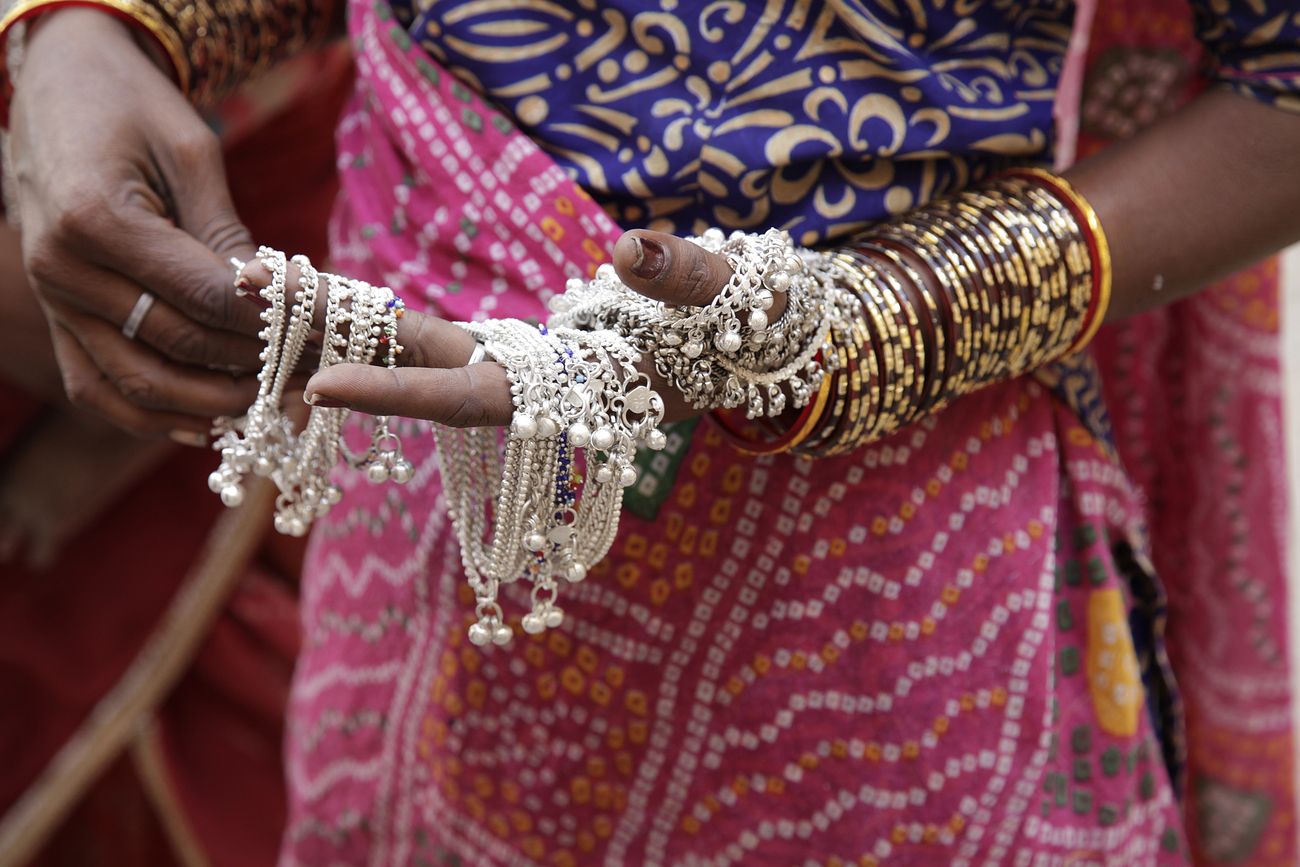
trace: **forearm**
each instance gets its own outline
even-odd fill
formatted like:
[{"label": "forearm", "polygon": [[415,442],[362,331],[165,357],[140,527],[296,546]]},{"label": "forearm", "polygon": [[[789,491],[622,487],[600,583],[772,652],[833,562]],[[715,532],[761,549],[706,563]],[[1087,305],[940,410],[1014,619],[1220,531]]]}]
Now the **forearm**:
[{"label": "forearm", "polygon": [[1117,144],[1082,162],[1065,174],[1096,209],[1109,241],[1113,267],[1113,289],[1107,320],[1122,318],[1182,298],[1219,278],[1300,239],[1300,114],[1283,111],[1229,91],[1215,89],[1133,139]]}]

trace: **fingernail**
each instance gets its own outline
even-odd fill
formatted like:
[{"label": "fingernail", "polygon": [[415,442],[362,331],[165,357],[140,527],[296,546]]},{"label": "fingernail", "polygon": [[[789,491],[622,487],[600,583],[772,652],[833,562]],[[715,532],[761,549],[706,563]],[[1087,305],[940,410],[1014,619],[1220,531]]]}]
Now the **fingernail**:
[{"label": "fingernail", "polygon": [[635,250],[635,257],[630,267],[633,273],[644,279],[653,279],[657,277],[663,272],[667,259],[666,249],[659,243],[651,239],[637,236],[633,238]]},{"label": "fingernail", "polygon": [[313,407],[334,408],[349,408],[350,404],[338,399],[325,396],[318,393],[309,396],[306,402]]},{"label": "fingernail", "polygon": [[169,433],[169,437],[172,441],[185,446],[202,448],[208,446],[208,437],[204,434],[196,432],[181,430],[174,430]]}]

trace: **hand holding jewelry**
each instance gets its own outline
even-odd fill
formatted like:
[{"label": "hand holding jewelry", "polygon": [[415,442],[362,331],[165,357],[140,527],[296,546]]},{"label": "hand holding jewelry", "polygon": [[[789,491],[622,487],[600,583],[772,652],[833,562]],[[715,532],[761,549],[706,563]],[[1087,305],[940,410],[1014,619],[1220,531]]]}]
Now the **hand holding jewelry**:
[{"label": "hand holding jewelry", "polygon": [[[275,527],[281,534],[304,536],[315,518],[324,516],[342,495],[327,476],[341,453],[340,429],[349,411],[345,408],[312,407],[305,429],[299,435],[281,408],[285,389],[303,354],[312,325],[322,277],[304,256],[293,257],[297,279],[292,296],[287,285],[289,264],[282,252],[263,247],[258,252],[257,261],[271,276],[258,294],[267,305],[261,315],[265,324],[258,336],[265,342],[257,397],[242,419],[219,418],[215,422],[216,448],[222,454],[221,466],[209,476],[209,486],[230,508],[240,504],[244,496],[243,481],[250,473],[270,478],[280,491],[276,504]],[[324,331],[320,370],[341,362],[369,364],[382,347],[388,368],[394,367],[403,348],[396,342],[396,324],[405,307],[391,290],[326,274]],[[377,424],[371,449],[362,458],[350,460],[373,480],[409,481],[413,468],[400,455],[400,442],[383,419]],[[245,263],[235,261],[237,286],[246,286]]]},{"label": "hand holding jewelry", "polygon": [[[270,476],[280,488],[276,525],[283,532],[301,534],[340,497],[327,475],[340,455],[341,422],[351,407],[379,415],[371,452],[359,463],[371,482],[404,481],[413,469],[398,456],[387,415],[426,417],[450,425],[435,428],[445,486],[469,584],[477,595],[477,618],[468,635],[475,644],[505,644],[512,634],[498,600],[500,586],[523,579],[532,585],[532,605],[520,625],[531,634],[562,623],[558,587],[582,580],[615,541],[624,488],[636,483],[636,450],[665,447],[663,387],[678,391],[697,409],[744,406],[751,415],[778,416],[789,399],[796,407],[806,404],[839,359],[830,342],[850,318],[852,298],[836,286],[829,259],[795,248],[784,232],[726,237],[715,231],[677,249],[683,260],[696,255],[724,276],[704,305],[650,300],[636,279],[604,265],[591,283],[571,280],[548,325],[535,326],[513,319],[459,325],[422,321],[433,340],[415,347],[416,364],[384,377],[369,364],[380,354],[395,369],[401,304],[388,290],[315,272],[305,260],[296,259],[296,287],[290,298],[284,255],[263,249],[257,262],[270,277],[258,293],[267,304],[261,393],[244,420],[222,422],[222,466],[210,480],[228,503],[242,499],[241,479],[250,471]],[[314,407],[305,431],[296,436],[278,406],[287,378],[299,361],[322,281],[326,306],[321,370],[307,387]],[[478,341],[451,361],[446,347],[457,343],[454,333]],[[771,316],[777,296],[784,296],[779,315]],[[480,407],[477,415],[464,416],[465,407]],[[504,434],[491,424],[509,424]]]}]

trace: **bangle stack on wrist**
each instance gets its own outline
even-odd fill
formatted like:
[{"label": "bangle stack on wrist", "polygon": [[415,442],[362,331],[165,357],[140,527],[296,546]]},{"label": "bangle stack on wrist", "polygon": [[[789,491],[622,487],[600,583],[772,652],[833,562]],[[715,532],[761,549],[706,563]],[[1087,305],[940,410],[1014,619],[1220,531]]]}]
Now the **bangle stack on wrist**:
[{"label": "bangle stack on wrist", "polygon": [[[828,399],[799,417],[787,431],[742,440],[738,446],[751,454],[790,451],[811,456],[834,456],[889,435],[982,386],[1009,379],[1084,347],[1103,321],[1110,294],[1110,262],[1105,236],[1091,206],[1063,179],[1037,168],[1013,171],[978,188],[933,203],[877,227],[831,255],[832,279],[857,298],[852,327],[832,327],[839,359],[827,388]],[[736,436],[736,425],[722,415],[723,429]]]}]

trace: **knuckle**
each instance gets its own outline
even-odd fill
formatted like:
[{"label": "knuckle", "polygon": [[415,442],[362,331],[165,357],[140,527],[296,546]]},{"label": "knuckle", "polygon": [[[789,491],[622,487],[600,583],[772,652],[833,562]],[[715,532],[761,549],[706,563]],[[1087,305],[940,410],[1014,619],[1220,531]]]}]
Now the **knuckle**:
[{"label": "knuckle", "polygon": [[50,206],[53,217],[52,221],[53,233],[57,239],[74,243],[81,243],[100,239],[113,212],[106,198],[89,185],[81,185],[52,191],[50,195]]},{"label": "knuckle", "polygon": [[144,371],[134,371],[114,377],[114,384],[121,395],[131,404],[139,406],[146,406],[155,405],[158,401],[160,390],[157,382],[151,373]]},{"label": "knuckle", "polygon": [[164,327],[157,339],[159,348],[168,356],[176,360],[194,364],[206,364],[211,362],[209,343],[203,331],[183,319]]},{"label": "knuckle", "polygon": [[204,284],[197,282],[182,289],[188,301],[186,308],[188,315],[198,324],[213,328],[221,328],[233,321],[233,293],[222,291],[214,291]]},{"label": "knuckle", "polygon": [[69,254],[62,249],[50,235],[42,233],[28,243],[24,258],[25,266],[30,281],[39,291],[50,284],[58,282],[58,276],[66,266],[66,260]]},{"label": "knuckle", "polygon": [[702,256],[692,254],[689,258],[684,274],[679,281],[678,287],[686,302],[694,306],[702,306],[712,300],[718,288],[713,285],[712,271]]},{"label": "knuckle", "polygon": [[215,134],[206,127],[195,127],[179,134],[172,145],[172,151],[177,164],[181,169],[194,171],[209,170],[221,161],[221,148],[219,140]]},{"label": "knuckle", "polygon": [[477,393],[475,386],[475,376],[466,368],[458,368],[456,375],[459,382],[460,398],[455,408],[450,414],[445,423],[451,426],[460,428],[480,426],[485,413],[483,403]]},{"label": "knuckle", "polygon": [[403,346],[403,353],[400,357],[401,362],[404,366],[417,367],[432,367],[429,347],[436,344],[435,335],[431,327],[433,322],[432,317],[421,316],[416,318],[410,334]]},{"label": "knuckle", "polygon": [[64,371],[63,385],[66,396],[73,406],[83,409],[94,410],[97,404],[97,383],[90,378],[78,373]]}]

